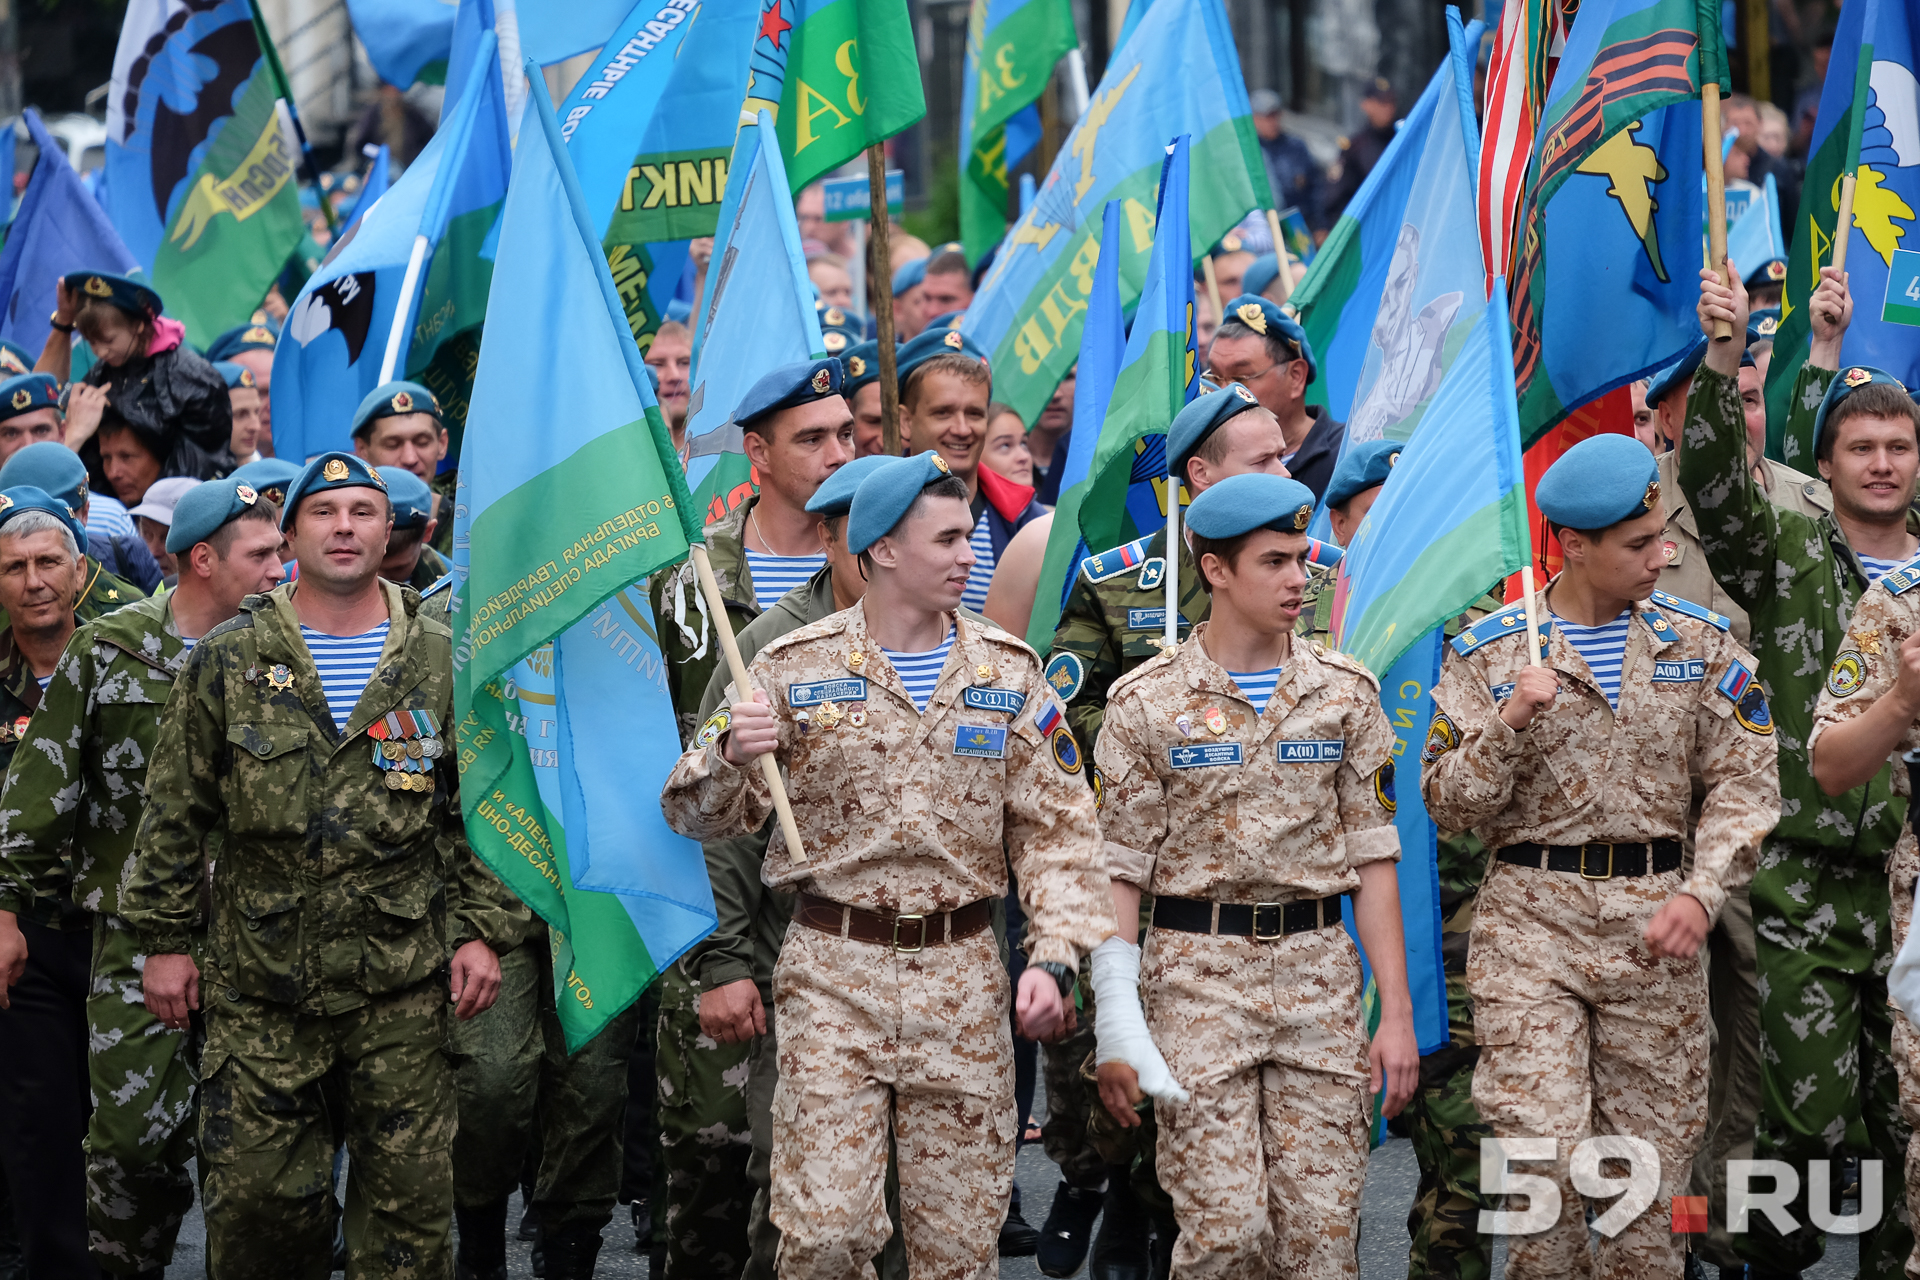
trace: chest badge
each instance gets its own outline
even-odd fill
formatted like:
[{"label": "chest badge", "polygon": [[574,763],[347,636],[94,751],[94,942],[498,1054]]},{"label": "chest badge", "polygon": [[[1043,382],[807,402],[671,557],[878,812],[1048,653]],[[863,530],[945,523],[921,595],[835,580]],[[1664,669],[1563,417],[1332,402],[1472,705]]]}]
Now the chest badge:
[{"label": "chest badge", "polygon": [[1193,733],[1193,721],[1189,715],[1182,713],[1175,718],[1174,723],[1176,730],[1184,737],[1191,737]]},{"label": "chest badge", "polygon": [[1217,708],[1208,708],[1204,717],[1207,728],[1216,736],[1223,736],[1227,730],[1227,720],[1223,712]]},{"label": "chest badge", "polygon": [[864,653],[854,649],[845,655],[845,665],[850,671],[858,673],[864,668],[866,658]]},{"label": "chest badge", "polygon": [[825,702],[818,707],[815,714],[815,721],[822,729],[831,730],[838,726],[843,717],[843,713],[839,705],[833,702]]},{"label": "chest badge", "polygon": [[268,684],[276,691],[284,691],[292,688],[293,682],[293,675],[289,667],[284,664],[275,664],[267,674]]},{"label": "chest badge", "polygon": [[979,663],[975,671],[975,683],[983,685],[992,683],[997,675],[995,667],[990,663]]},{"label": "chest badge", "polygon": [[864,706],[857,706],[848,713],[846,719],[848,726],[855,728],[863,728],[867,722],[867,712]]}]

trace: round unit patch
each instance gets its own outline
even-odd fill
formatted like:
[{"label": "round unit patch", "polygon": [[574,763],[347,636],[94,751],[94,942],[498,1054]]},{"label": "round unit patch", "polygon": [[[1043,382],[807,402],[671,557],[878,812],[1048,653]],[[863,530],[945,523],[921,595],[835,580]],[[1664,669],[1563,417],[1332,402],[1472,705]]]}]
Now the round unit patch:
[{"label": "round unit patch", "polygon": [[1047,664],[1044,674],[1046,680],[1062,702],[1070,702],[1083,685],[1085,677],[1085,663],[1078,655],[1070,652],[1061,652],[1054,655]]},{"label": "round unit patch", "polygon": [[1395,763],[1389,759],[1376,770],[1373,781],[1374,793],[1378,802],[1389,815],[1397,813],[1397,801],[1395,791]]},{"label": "round unit patch", "polygon": [[1857,650],[1847,649],[1838,654],[1832,665],[1827,683],[1828,691],[1835,697],[1847,697],[1858,691],[1864,683],[1864,664],[1862,655]]},{"label": "round unit patch", "polygon": [[730,709],[722,707],[706,720],[696,735],[696,745],[703,749],[712,745],[730,729],[731,721]]},{"label": "round unit patch", "polygon": [[1756,680],[1748,687],[1735,704],[1734,716],[1742,726],[1757,734],[1771,736],[1774,732],[1774,724],[1760,684]]},{"label": "round unit patch", "polygon": [[1063,726],[1055,728],[1050,737],[1050,744],[1053,756],[1057,764],[1068,774],[1077,774],[1082,768],[1082,759],[1080,749],[1070,730]]},{"label": "round unit patch", "polygon": [[1434,716],[1427,741],[1421,755],[1422,763],[1432,763],[1442,755],[1457,748],[1459,744],[1459,736],[1456,728],[1443,712]]}]

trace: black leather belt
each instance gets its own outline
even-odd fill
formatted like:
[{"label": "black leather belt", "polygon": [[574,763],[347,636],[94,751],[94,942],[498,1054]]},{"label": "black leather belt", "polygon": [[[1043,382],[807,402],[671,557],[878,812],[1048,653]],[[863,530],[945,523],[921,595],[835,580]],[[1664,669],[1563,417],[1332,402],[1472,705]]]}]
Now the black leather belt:
[{"label": "black leather belt", "polygon": [[1678,870],[1682,863],[1682,846],[1678,840],[1664,839],[1651,842],[1589,842],[1584,844],[1544,846],[1534,842],[1525,842],[1499,849],[1497,856],[1500,861],[1530,868],[1541,868],[1544,853],[1545,870],[1576,874],[1591,880],[1640,876]]},{"label": "black leather belt", "polygon": [[1155,928],[1208,935],[1248,937],[1258,941],[1270,941],[1298,933],[1341,924],[1342,918],[1341,903],[1345,895],[1334,895],[1326,898],[1252,904],[1215,903],[1211,901],[1163,896],[1154,898],[1152,922]]}]

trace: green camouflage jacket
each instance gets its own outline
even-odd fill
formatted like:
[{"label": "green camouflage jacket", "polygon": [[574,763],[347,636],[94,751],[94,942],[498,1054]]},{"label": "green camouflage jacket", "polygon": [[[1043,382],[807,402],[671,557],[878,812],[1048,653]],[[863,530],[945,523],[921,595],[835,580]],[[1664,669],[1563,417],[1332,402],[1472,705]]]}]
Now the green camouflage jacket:
[{"label": "green camouflage jacket", "polygon": [[446,557],[452,556],[453,510],[457,480],[457,470],[450,470],[436,475],[429,484],[430,490],[440,497],[435,513],[438,523],[434,538],[429,545],[433,550]]},{"label": "green camouflage jacket", "polygon": [[[1069,727],[1088,754],[1093,751],[1104,716],[1108,692],[1114,681],[1158,653],[1165,626],[1164,564],[1166,532],[1163,528],[1151,536],[1089,557],[1083,562],[1061,616],[1046,663],[1046,678],[1066,704]],[[1184,640],[1193,625],[1208,620],[1211,600],[1189,555],[1180,557],[1179,637]],[[1330,598],[1331,570],[1313,565],[1305,591],[1297,632],[1312,636],[1322,591]]]},{"label": "green camouflage jacket", "polygon": [[[696,709],[716,669],[724,669],[725,661],[690,559],[656,573],[647,588],[654,608],[656,632],[665,662],[668,684],[683,746],[688,745],[703,718]],[[708,555],[736,636],[760,614],[742,542],[748,513],[758,500],[757,495],[705,529]]]},{"label": "green camouflage jacket", "polygon": [[383,581],[392,627],[377,667],[343,733],[335,729],[292,603],[294,583],[243,600],[240,616],[216,628],[197,644],[163,714],[148,777],[148,805],[136,839],[134,865],[122,892],[121,912],[152,954],[185,953],[198,907],[203,842],[218,837],[222,851],[214,866],[208,985],[332,1016],[363,1005],[370,997],[419,983],[444,968],[455,946],[476,937],[493,943],[512,930],[510,896],[467,848],[457,805],[457,773],[450,751],[433,761],[431,790],[389,789],[366,730],[392,710],[427,711],[444,734],[454,723],[450,635],[445,626],[417,616],[418,595]]},{"label": "green camouflage jacket", "polygon": [[117,915],[122,881],[129,868],[144,803],[146,780],[163,708],[190,650],[175,628],[169,594],[138,601],[76,630],[29,725],[26,746],[7,769],[4,794],[0,794],[0,907],[46,921],[64,905]]},{"label": "green camouflage jacket", "polygon": [[43,695],[38,682],[24,656],[15,646],[11,628],[0,629],[0,768],[8,767],[25,733],[30,718],[40,704]]},{"label": "green camouflage jacket", "polygon": [[[1814,517],[1774,505],[1752,477],[1747,461],[1747,436],[1737,381],[1702,366],[1691,385],[1678,474],[1680,487],[1697,519],[1701,544],[1718,583],[1750,614],[1752,651],[1777,725],[1782,816],[1771,838],[1818,846],[1843,855],[1878,858],[1890,852],[1905,816],[1905,804],[1892,795],[1890,769],[1883,767],[1867,785],[1828,798],[1812,779],[1806,744],[1816,700],[1859,599],[1869,585],[1866,573],[1831,512]],[[1789,432],[1804,431],[1796,419],[1811,413],[1835,373],[1807,366],[1801,370],[1790,398]]]},{"label": "green camouflage jacket", "polygon": [[450,571],[451,566],[431,545],[422,547],[421,555],[414,571],[405,584],[422,593]]}]

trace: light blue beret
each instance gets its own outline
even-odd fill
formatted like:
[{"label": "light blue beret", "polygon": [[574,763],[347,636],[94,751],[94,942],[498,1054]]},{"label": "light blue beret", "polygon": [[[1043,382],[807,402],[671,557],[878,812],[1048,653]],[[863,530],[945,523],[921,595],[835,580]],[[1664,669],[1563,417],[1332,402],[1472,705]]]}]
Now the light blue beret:
[{"label": "light blue beret", "polygon": [[1232,476],[1209,487],[1194,499],[1186,513],[1186,525],[1195,535],[1214,540],[1229,539],[1260,528],[1304,533],[1311,520],[1315,502],[1313,492],[1297,480],[1266,473],[1250,473]]},{"label": "light blue beret", "polygon": [[836,357],[830,356],[820,360],[797,362],[780,367],[761,377],[738,402],[733,415],[736,425],[743,427],[781,409],[807,404],[842,393],[843,363]]},{"label": "light blue beret", "polygon": [[355,412],[351,424],[350,435],[357,436],[370,429],[369,424],[380,418],[424,412],[441,422],[442,418],[440,406],[431,391],[416,382],[397,380],[378,386],[361,401]]},{"label": "light blue beret", "polygon": [[1252,393],[1238,383],[1231,383],[1226,387],[1200,395],[1181,409],[1169,426],[1166,446],[1169,459],[1169,474],[1184,477],[1186,464],[1208,436],[1237,414],[1261,407]]},{"label": "light blue beret", "polygon": [[393,511],[394,530],[424,528],[432,512],[434,495],[428,485],[411,472],[398,467],[382,466],[375,469],[381,478],[386,481],[388,495]]},{"label": "light blue beret", "polygon": [[1656,509],[1660,502],[1655,456],[1633,436],[1608,431],[1577,443],[1547,470],[1536,486],[1535,504],[1552,524],[1580,530],[1600,530]]},{"label": "light blue beret", "polygon": [[957,328],[965,316],[966,312],[964,308],[943,313],[928,322],[928,329],[948,329]]},{"label": "light blue beret", "polygon": [[1317,366],[1313,352],[1303,329],[1280,305],[1254,293],[1244,293],[1226,304],[1226,320],[1237,321],[1265,337],[1278,336],[1290,344],[1307,364],[1309,386],[1317,376]]},{"label": "light blue beret", "polygon": [[48,440],[28,445],[14,453],[0,468],[0,488],[30,486],[60,500],[76,511],[85,504],[88,475],[86,466],[75,452],[59,442]]},{"label": "light blue beret", "polygon": [[276,505],[284,505],[287,490],[300,475],[302,467],[289,460],[276,457],[266,457],[244,465],[233,471],[227,478],[246,483]]},{"label": "light blue beret", "polygon": [[175,505],[165,544],[168,552],[178,554],[207,539],[227,523],[262,500],[258,490],[230,475],[223,479],[206,481],[190,489]]},{"label": "light blue beret", "polygon": [[1325,501],[1330,508],[1340,506],[1365,490],[1384,484],[1404,447],[1404,442],[1381,439],[1353,445],[1336,465],[1325,491]]},{"label": "light blue beret", "polygon": [[963,355],[977,360],[983,365],[988,365],[988,357],[972,340],[958,330],[930,328],[900,347],[896,359],[896,375],[900,386],[904,388],[911,373],[933,358],[944,355]]},{"label": "light blue beret", "polygon": [[8,378],[0,384],[0,422],[41,408],[58,408],[58,385],[53,375],[44,373],[29,373]]},{"label": "light blue beret", "polygon": [[80,299],[102,299],[127,312],[150,317],[159,315],[163,309],[162,299],[145,281],[122,275],[95,271],[80,271],[67,274],[63,281]]},{"label": "light blue beret", "polygon": [[819,487],[804,507],[808,512],[824,516],[845,516],[850,510],[855,493],[863,481],[877,468],[909,460],[889,455],[869,455],[852,460],[836,469]]},{"label": "light blue beret", "polygon": [[257,386],[251,371],[243,366],[229,361],[222,360],[212,362],[214,368],[221,376],[230,390],[237,387],[253,388]]},{"label": "light blue beret", "polygon": [[877,340],[869,340],[847,348],[840,357],[844,372],[842,394],[850,400],[863,387],[878,380],[880,376],[879,347]]},{"label": "light blue beret", "polygon": [[924,488],[951,475],[950,468],[936,451],[929,450],[910,458],[898,460],[899,465],[870,470],[856,490],[851,503],[847,533],[847,548],[850,553],[858,554],[889,533],[900,521]]},{"label": "light blue beret", "polygon": [[36,486],[22,484],[0,488],[0,528],[15,516],[29,510],[43,511],[57,517],[74,537],[77,550],[84,556],[87,551],[87,537],[85,527],[71,507]]},{"label": "light blue beret", "polygon": [[294,512],[305,497],[332,490],[353,487],[371,487],[386,493],[387,484],[370,464],[355,455],[341,452],[329,452],[317,456],[304,467],[288,489],[281,517],[281,529],[288,528]]},{"label": "light blue beret", "polygon": [[[1908,390],[1896,377],[1880,369],[1867,366],[1850,366],[1836,374],[1817,410],[1813,430],[1813,442],[1817,454],[1827,418],[1832,410],[1860,388],[1876,384],[1891,384],[1904,392]],[[4,482],[6,471],[0,467],[0,482]]]},{"label": "light blue beret", "polygon": [[1243,295],[1263,295],[1265,290],[1279,275],[1279,262],[1276,254],[1269,252],[1256,257],[1243,273],[1242,284]]},{"label": "light blue beret", "polygon": [[822,334],[824,349],[828,355],[843,356],[846,351],[864,338],[864,327],[858,317],[840,307],[816,300],[816,313]]},{"label": "light blue beret", "polygon": [[10,341],[0,340],[0,371],[12,376],[31,373],[38,357],[18,344]]},{"label": "light blue beret", "polygon": [[923,283],[929,258],[920,258],[904,264],[895,270],[891,284],[893,296],[897,298],[912,288]]},{"label": "light blue beret", "polygon": [[274,351],[276,343],[276,329],[269,324],[249,323],[229,329],[215,338],[205,351],[209,361],[230,361],[233,355],[250,350]]},{"label": "light blue beret", "polygon": [[1745,276],[1744,284],[1748,289],[1776,285],[1784,285],[1788,270],[1788,260],[1781,257],[1773,257],[1760,263]]}]

